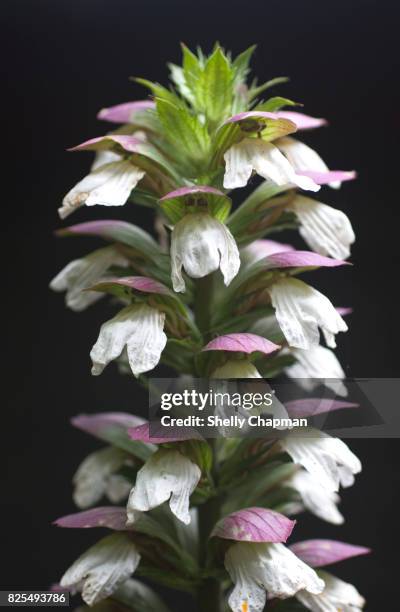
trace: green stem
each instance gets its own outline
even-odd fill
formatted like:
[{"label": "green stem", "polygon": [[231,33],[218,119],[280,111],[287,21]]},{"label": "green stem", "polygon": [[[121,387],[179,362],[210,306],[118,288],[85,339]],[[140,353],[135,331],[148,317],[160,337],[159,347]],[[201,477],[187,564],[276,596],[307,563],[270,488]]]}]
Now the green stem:
[{"label": "green stem", "polygon": [[196,280],[194,299],[194,311],[196,324],[198,328],[203,335],[203,339],[205,343],[209,340],[208,336],[211,325],[212,307],[213,279],[213,273],[203,278]]},{"label": "green stem", "polygon": [[[196,324],[202,335],[204,344],[208,342],[210,333],[212,312],[213,274],[201,279],[196,280],[195,293],[195,306],[194,311]],[[200,560],[202,568],[206,570],[211,560],[209,553],[209,537],[214,526],[220,517],[220,498],[214,497],[207,502],[199,506],[199,527],[200,549]],[[198,591],[198,608],[199,612],[220,612],[221,608],[221,598],[222,594],[220,581],[216,578],[210,577],[204,579]],[[218,468],[216,460],[215,445],[215,439],[209,442],[213,452],[213,473],[214,481],[218,482]]]}]

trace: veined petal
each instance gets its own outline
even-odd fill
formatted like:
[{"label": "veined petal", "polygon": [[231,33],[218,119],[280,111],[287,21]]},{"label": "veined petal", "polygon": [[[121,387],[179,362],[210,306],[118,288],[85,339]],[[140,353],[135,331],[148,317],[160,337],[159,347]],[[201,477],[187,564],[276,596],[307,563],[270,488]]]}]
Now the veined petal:
[{"label": "veined petal", "polygon": [[114,447],[109,447],[90,453],[80,465],[73,478],[74,489],[73,496],[74,501],[77,506],[82,509],[87,508],[101,500],[101,499],[106,492],[110,477],[123,466],[127,458],[126,453]]},{"label": "veined petal", "polygon": [[145,110],[155,108],[155,102],[148,100],[142,100],[138,101],[135,101],[123,103],[110,107],[101,109],[97,116],[98,119],[108,121],[114,123],[129,123],[133,120],[136,113]]},{"label": "veined petal", "polygon": [[146,423],[129,429],[128,434],[131,439],[148,443],[157,444],[161,444],[195,439],[200,440],[204,440],[204,438],[194,429],[186,427],[168,427],[168,435],[160,423],[158,436],[158,427],[153,421],[150,427],[150,423]]},{"label": "veined petal", "polygon": [[281,347],[261,336],[250,333],[233,333],[217,337],[208,343],[201,351],[211,351],[218,350],[232,352],[243,352],[249,354],[253,352],[261,352],[265,354],[269,354],[279,349]]},{"label": "veined petal", "polygon": [[306,176],[312,180],[319,185],[323,185],[327,184],[330,186],[335,188],[340,187],[341,183],[346,181],[353,180],[357,178],[357,173],[353,171],[333,170],[323,171],[304,170],[298,173]]},{"label": "veined petal", "polygon": [[172,279],[174,290],[178,292],[185,292],[185,284],[182,274],[182,267],[191,278],[201,278],[220,268],[224,279],[225,285],[229,285],[238,272],[240,265],[240,256],[235,240],[227,227],[216,219],[205,213],[186,214],[174,227],[171,238],[171,253]]},{"label": "veined petal", "polygon": [[93,362],[92,374],[100,375],[109,362],[119,357],[126,345],[130,367],[135,376],[152,369],[157,365],[167,340],[163,330],[165,318],[165,314],[145,304],[128,306],[122,310],[112,319],[103,324],[100,330],[99,337],[90,354]]},{"label": "veined petal", "polygon": [[319,326],[322,330],[327,344],[332,348],[336,347],[335,334],[341,331],[347,331],[348,327],[342,318],[337,312],[329,300],[321,293],[300,280],[292,278],[283,278],[274,283],[269,290],[276,317],[281,328],[290,346],[302,349],[309,349],[312,345],[319,345]]},{"label": "veined petal", "polygon": [[296,598],[300,601],[300,603],[313,612],[336,612],[340,610],[344,612],[360,612],[363,608],[365,604],[365,600],[358,592],[353,585],[349,584],[330,574],[324,571],[319,571],[318,573],[325,583],[325,590],[320,594],[316,595],[301,591],[296,594]]},{"label": "veined petal", "polygon": [[225,566],[234,584],[234,588],[229,598],[229,604],[233,612],[263,612],[266,598],[265,591],[272,597],[285,598],[293,596],[301,589],[316,594],[321,593],[324,587],[324,582],[318,576],[315,571],[300,560],[287,548],[283,544],[255,543],[239,542],[230,547],[225,556]]},{"label": "veined petal", "polygon": [[280,442],[283,450],[289,454],[294,463],[301,465],[319,482],[320,486],[329,491],[337,491],[343,482],[343,476],[340,468],[344,467],[347,473],[354,474],[361,472],[361,462],[342,440],[330,437],[328,434],[314,429],[310,429],[299,432],[294,429],[284,438]]},{"label": "veined petal", "polygon": [[65,516],[54,521],[54,524],[60,527],[69,528],[86,528],[105,527],[113,530],[122,531],[126,529],[126,511],[123,507],[103,506]]},{"label": "veined petal", "polygon": [[286,368],[285,372],[291,379],[297,379],[298,383],[307,391],[312,391],[318,384],[321,379],[325,386],[333,390],[338,395],[345,397],[348,393],[347,389],[341,381],[345,379],[345,373],[334,352],[323,346],[318,345],[312,347],[307,350],[299,349],[292,349],[292,353],[296,359],[296,363]]},{"label": "veined petal", "polygon": [[351,224],[345,213],[320,202],[298,195],[291,204],[291,206],[301,224],[300,233],[310,248],[322,255],[329,255],[338,259],[346,259],[350,254],[350,245],[354,243],[355,237]]},{"label": "veined petal", "polygon": [[219,521],[213,529],[212,536],[239,541],[258,542],[285,542],[290,535],[296,522],[277,512],[263,508],[253,507],[244,509],[240,511],[232,513]]},{"label": "veined petal", "polygon": [[290,550],[306,563],[312,567],[320,567],[336,563],[343,560],[370,553],[370,549],[334,540],[320,539],[316,539],[293,543],[290,547]]},{"label": "veined petal", "polygon": [[294,250],[294,247],[290,245],[271,240],[261,239],[253,242],[247,246],[242,250],[242,255],[246,261],[253,263],[271,255],[271,254]]},{"label": "veined petal", "polygon": [[297,472],[286,482],[287,486],[291,487],[298,492],[304,505],[304,508],[319,518],[335,525],[343,524],[344,518],[337,508],[340,499],[336,492],[327,490],[321,487],[319,481],[313,477],[310,473],[305,470],[301,470]]},{"label": "veined petal", "polygon": [[147,511],[160,505],[168,500],[172,513],[185,524],[190,524],[189,499],[201,478],[201,472],[198,466],[177,451],[168,449],[159,449],[155,454],[151,456],[137,474],[136,484],[132,490],[127,505],[128,522],[133,522],[135,515],[135,511]]},{"label": "veined petal", "polygon": [[111,245],[110,247],[99,249],[85,257],[71,262],[59,272],[57,276],[51,281],[50,286],[51,289],[58,292],[66,291],[66,305],[73,310],[78,312],[83,310],[100,299],[103,295],[90,291],[83,291],[103,278],[109,268],[114,265],[127,266],[127,260],[116,251]]},{"label": "veined petal", "polygon": [[318,118],[294,111],[277,111],[276,114],[280,117],[291,121],[296,124],[298,130],[306,130],[316,128],[327,125],[327,120],[322,118]]},{"label": "veined petal", "polygon": [[225,153],[224,157],[226,164],[224,179],[224,187],[230,189],[245,186],[249,179],[253,170],[262,177],[278,185],[296,184],[303,189],[315,191],[319,191],[319,186],[307,177],[296,174],[295,170],[286,158],[275,145],[258,138],[246,138],[234,145]]},{"label": "veined petal", "polygon": [[278,140],[277,145],[284,154],[294,169],[296,171],[300,172],[309,170],[319,172],[325,172],[329,170],[327,166],[317,152],[302,142],[290,137],[285,137]]},{"label": "veined petal", "polygon": [[68,587],[75,586],[82,590],[82,598],[90,606],[113,594],[116,589],[136,570],[141,557],[132,541],[127,534],[117,533],[106,537],[99,541],[74,562],[61,579],[60,583],[62,587]]},{"label": "veined petal", "polygon": [[358,404],[329,398],[303,398],[296,400],[291,400],[285,404],[287,411],[291,418],[299,418],[310,417],[338,410],[358,407]]},{"label": "veined petal", "polygon": [[254,365],[246,359],[236,360],[231,359],[227,361],[224,365],[218,367],[212,372],[211,378],[218,379],[259,378],[263,378],[262,377]]},{"label": "veined petal", "polygon": [[59,210],[60,217],[64,219],[75,210],[83,205],[91,206],[95,205],[114,206],[121,206],[125,204],[132,190],[143,177],[145,172],[135,166],[129,161],[119,161],[103,165],[80,181],[65,197],[63,201],[63,205]]}]

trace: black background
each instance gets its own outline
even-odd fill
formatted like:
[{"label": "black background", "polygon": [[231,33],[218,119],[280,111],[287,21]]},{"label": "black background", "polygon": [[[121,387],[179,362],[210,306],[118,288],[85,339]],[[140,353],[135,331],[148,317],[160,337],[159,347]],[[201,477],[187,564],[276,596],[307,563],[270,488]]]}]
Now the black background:
[{"label": "black background", "polygon": [[[167,76],[166,61],[180,61],[179,41],[209,49],[216,39],[237,54],[252,43],[259,44],[252,67],[262,81],[278,75],[291,75],[291,84],[280,87],[279,93],[304,103],[306,113],[329,118],[331,126],[303,137],[316,147],[332,168],[359,170],[359,181],[346,184],[338,194],[324,188],[321,199],[347,211],[359,238],[353,250],[354,268],[328,271],[314,276],[313,282],[339,305],[353,305],[350,333],[339,339],[339,355],[349,375],[363,377],[397,377],[399,180],[398,145],[400,102],[396,84],[399,72],[398,51],[399,4],[386,0],[266,1],[157,1],[111,0],[3,2],[1,6],[2,32],[2,99],[3,161],[1,184],[2,275],[3,279],[1,330],[4,380],[2,390],[2,547],[1,588],[46,588],[99,535],[94,532],[63,531],[49,525],[54,518],[72,511],[70,478],[80,461],[97,443],[67,425],[70,416],[83,411],[119,410],[144,411],[145,398],[130,379],[119,378],[111,365],[100,378],[90,378],[88,354],[101,322],[110,315],[103,304],[78,315],[64,308],[61,297],[48,292],[48,281],[70,260],[92,250],[98,243],[93,239],[55,240],[51,231],[61,225],[55,212],[63,195],[88,169],[89,154],[67,154],[64,149],[106,131],[110,127],[95,120],[100,107],[147,96],[147,92],[127,80],[131,74],[165,82]],[[369,601],[367,610],[393,609],[398,596],[397,563],[393,554],[399,547],[396,496],[399,479],[399,440],[359,440],[352,445],[366,466],[353,488],[343,491],[342,509],[348,520],[344,527],[334,527],[304,515],[296,528],[296,537],[332,537],[373,547],[374,555],[341,564],[335,573],[356,584]],[[72,222],[101,217],[127,218],[150,227],[150,217],[141,207],[118,210],[81,210]],[[187,609],[180,598],[168,598],[175,611]],[[393,398],[393,409],[398,409],[398,398]]]}]

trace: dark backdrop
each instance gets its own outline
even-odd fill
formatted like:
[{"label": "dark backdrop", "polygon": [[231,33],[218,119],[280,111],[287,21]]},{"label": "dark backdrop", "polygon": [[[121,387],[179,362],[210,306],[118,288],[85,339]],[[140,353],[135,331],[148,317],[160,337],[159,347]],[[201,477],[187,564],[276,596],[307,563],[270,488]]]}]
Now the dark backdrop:
[{"label": "dark backdrop", "polygon": [[[61,225],[55,212],[63,195],[84,173],[89,163],[84,154],[65,154],[65,149],[109,128],[95,119],[98,108],[148,95],[127,79],[131,74],[165,82],[167,60],[179,61],[179,41],[209,49],[216,39],[236,53],[257,42],[254,69],[262,80],[288,74],[293,80],[279,92],[304,103],[306,113],[328,117],[332,127],[307,135],[307,141],[316,145],[331,167],[359,170],[359,181],[345,185],[339,194],[323,189],[324,200],[347,210],[359,238],[353,250],[354,269],[328,271],[318,278],[318,286],[338,304],[354,306],[350,332],[339,341],[339,354],[350,376],[397,376],[399,172],[397,150],[400,102],[397,89],[399,4],[386,0],[266,1],[208,0],[201,2],[151,0],[141,3],[130,0],[41,0],[16,2],[3,0],[1,8],[3,77],[2,146],[1,211],[3,287],[1,329],[3,362],[2,427],[3,472],[2,499],[2,588],[46,588],[96,536],[95,532],[62,531],[50,526],[51,520],[72,510],[70,478],[78,463],[97,443],[67,425],[70,416],[82,411],[141,410],[146,402],[131,379],[120,379],[112,365],[97,379],[90,378],[88,353],[100,324],[108,315],[102,305],[78,315],[64,309],[62,298],[47,291],[48,280],[67,262],[97,246],[93,239],[55,240],[51,231]],[[399,440],[362,440],[352,444],[366,466],[353,488],[343,492],[343,510],[348,520],[343,528],[331,527],[313,518],[303,517],[295,533],[300,537],[332,537],[371,546],[375,555],[339,565],[337,573],[356,584],[369,600],[368,610],[380,610],[396,601],[397,586],[392,569],[392,553],[399,546],[395,497],[399,481]],[[81,210],[72,222],[104,216],[127,217],[125,210]],[[130,219],[149,226],[149,217],[141,207],[129,207]],[[186,609],[177,599],[170,599],[176,611]]]}]

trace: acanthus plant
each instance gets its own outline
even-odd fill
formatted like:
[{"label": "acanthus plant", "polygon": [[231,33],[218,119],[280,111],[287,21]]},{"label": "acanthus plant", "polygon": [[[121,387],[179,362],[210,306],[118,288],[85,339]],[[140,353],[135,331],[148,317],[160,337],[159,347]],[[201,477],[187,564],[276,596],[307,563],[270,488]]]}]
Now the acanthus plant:
[{"label": "acanthus plant", "polygon": [[[234,59],[217,45],[208,57],[183,47],[183,65],[170,65],[172,84],[170,89],[143,79],[136,80],[151,90],[151,98],[101,110],[98,118],[118,125],[114,131],[73,148],[96,153],[91,170],[65,197],[59,212],[63,219],[83,206],[147,206],[154,210],[159,242],[141,228],[121,220],[86,221],[59,231],[61,235],[102,237],[107,245],[68,264],[50,284],[55,291],[66,291],[66,306],[79,312],[109,294],[111,313],[90,353],[95,376],[114,360],[123,372],[130,371],[141,380],[160,363],[175,369],[175,375],[211,378],[260,378],[285,373],[312,388],[314,378],[343,379],[345,375],[333,351],[336,333],[348,330],[342,315],[322,293],[299,278],[304,271],[344,265],[355,237],[348,216],[324,203],[315,195],[324,184],[334,188],[355,177],[354,172],[330,170],[316,152],[297,139],[297,132],[323,126],[327,121],[284,108],[295,106],[292,101],[278,96],[263,99],[265,92],[286,79],[277,78],[260,85],[247,83],[252,47]],[[277,610],[309,609],[313,611],[362,610],[365,601],[354,587],[316,568],[369,550],[326,539],[284,545],[296,523],[289,516],[306,510],[336,525],[344,521],[337,507],[339,486],[350,486],[362,465],[344,442],[314,429],[300,439],[294,431],[277,441],[221,438],[211,443],[186,434],[152,439],[147,421],[130,414],[116,412],[76,416],[72,424],[105,442],[106,447],[87,456],[74,476],[74,499],[81,512],[55,521],[60,527],[104,527],[113,531],[86,551],[61,578],[60,587],[81,592],[86,604],[100,610],[168,611],[167,607],[147,584],[147,580],[193,594],[201,611],[261,612],[265,607]],[[316,399],[292,401],[285,406],[290,415],[304,416],[353,406],[349,401]],[[278,231],[297,228],[311,250],[299,250],[271,239]],[[255,181],[256,187],[232,213],[230,193]],[[345,385],[335,386],[339,394],[346,395]],[[320,329],[327,346],[320,344]]]}]

